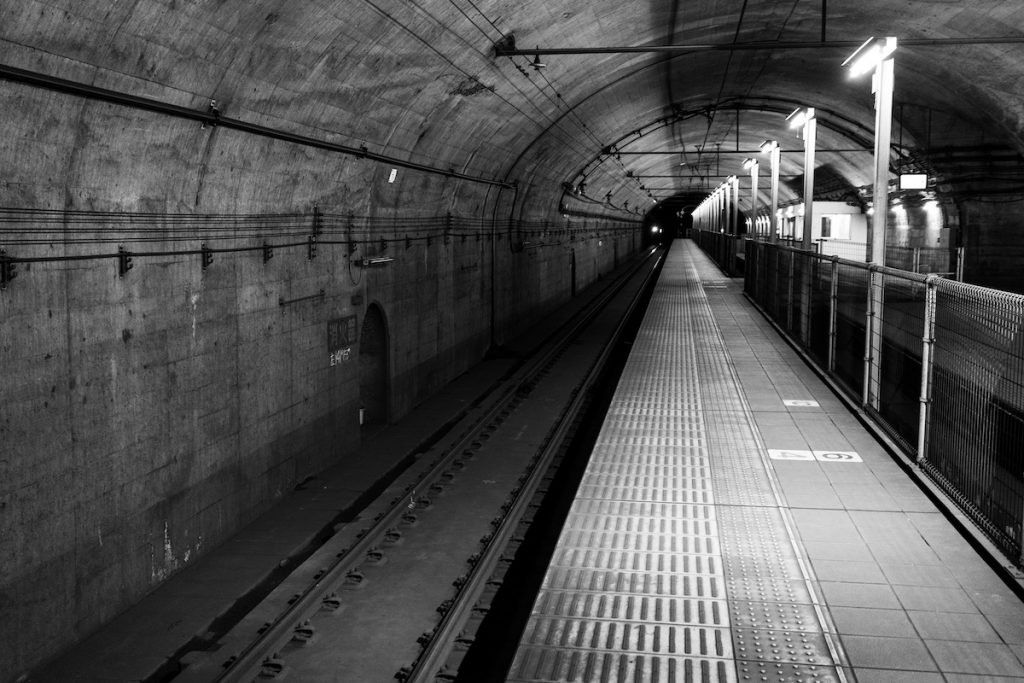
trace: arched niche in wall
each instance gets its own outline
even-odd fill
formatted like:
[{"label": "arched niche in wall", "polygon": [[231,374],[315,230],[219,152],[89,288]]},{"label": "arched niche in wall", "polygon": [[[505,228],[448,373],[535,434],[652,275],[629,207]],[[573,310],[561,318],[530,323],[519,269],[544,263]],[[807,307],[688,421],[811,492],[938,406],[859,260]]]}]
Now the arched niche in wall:
[{"label": "arched niche in wall", "polygon": [[360,376],[360,403],[362,411],[362,424],[364,428],[385,425],[388,419],[389,371],[389,340],[386,320],[379,305],[371,303],[365,314],[360,334],[359,368]]}]

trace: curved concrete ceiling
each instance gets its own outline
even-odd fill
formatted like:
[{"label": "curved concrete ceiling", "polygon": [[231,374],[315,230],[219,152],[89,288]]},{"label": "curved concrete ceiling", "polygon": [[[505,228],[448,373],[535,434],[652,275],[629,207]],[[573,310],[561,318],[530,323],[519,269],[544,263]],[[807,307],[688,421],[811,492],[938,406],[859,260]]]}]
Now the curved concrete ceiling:
[{"label": "curved concrete ceiling", "polygon": [[[440,171],[440,183],[410,182],[391,206],[444,199],[451,204],[476,180],[517,183],[523,217],[549,217],[563,208],[611,213],[644,210],[671,196],[695,202],[770,137],[783,145],[783,201],[800,196],[801,142],[784,124],[785,114],[800,105],[819,110],[819,192],[842,198],[870,184],[873,113],[869,80],[849,80],[840,66],[854,44],[870,36],[894,35],[904,42],[897,53],[893,165],[929,166],[941,176],[952,149],[1024,149],[1024,105],[1019,95],[1024,61],[1024,5],[1002,1],[874,0],[826,5],[825,0],[664,1],[657,3],[545,0],[362,0],[303,2],[280,0],[138,0],[120,3],[73,0],[24,1],[3,7],[0,29],[4,65],[205,113],[214,99],[218,114],[258,126],[403,162]],[[52,132],[53,171],[45,176],[50,188],[23,189],[45,172],[8,169],[7,202],[54,203],[67,188],[98,184],[84,176],[101,171],[109,189],[95,202],[131,210],[155,202],[178,207],[258,210],[268,204],[304,201],[317,193],[294,189],[309,166],[342,189],[333,193],[367,204],[382,200],[363,188],[387,174],[391,166],[346,156],[324,157],[238,134],[213,142],[194,139],[194,128],[150,112],[130,112],[21,84],[12,87],[22,113],[8,122],[26,138]],[[155,150],[213,168],[231,158],[232,180],[222,168],[217,193],[206,195],[188,180],[144,162]],[[672,52],[613,52],[601,54],[545,54],[536,70],[531,55],[498,56],[494,46],[512,35],[518,48],[556,49],[692,45]],[[247,190],[247,178],[283,176],[293,179],[288,191]],[[134,159],[120,167],[106,159],[116,152]],[[106,147],[108,154],[82,152],[85,145]],[[245,174],[238,178],[237,159],[245,156]],[[585,196],[566,193],[584,183]]]}]

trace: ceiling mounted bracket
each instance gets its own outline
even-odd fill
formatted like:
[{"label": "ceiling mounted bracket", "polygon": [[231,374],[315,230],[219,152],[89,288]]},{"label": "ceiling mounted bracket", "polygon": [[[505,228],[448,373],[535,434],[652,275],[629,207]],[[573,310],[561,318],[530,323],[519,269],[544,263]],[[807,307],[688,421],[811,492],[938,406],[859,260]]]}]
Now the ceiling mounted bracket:
[{"label": "ceiling mounted bracket", "polygon": [[507,56],[511,56],[516,50],[515,36],[510,32],[494,43],[494,52],[496,57]]}]

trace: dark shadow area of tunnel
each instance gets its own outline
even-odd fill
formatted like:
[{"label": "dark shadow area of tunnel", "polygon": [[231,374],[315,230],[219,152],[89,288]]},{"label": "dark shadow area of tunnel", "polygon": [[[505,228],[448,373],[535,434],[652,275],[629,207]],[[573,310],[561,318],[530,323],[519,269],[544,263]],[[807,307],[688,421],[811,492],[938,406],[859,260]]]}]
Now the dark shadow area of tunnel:
[{"label": "dark shadow area of tunnel", "polygon": [[[454,429],[471,412],[478,407],[506,381],[518,372],[525,363],[542,348],[561,333],[562,325],[555,325],[550,332],[531,340],[529,346],[518,351],[501,346],[491,347],[480,361],[507,359],[514,360],[501,376],[449,420],[442,424],[378,479],[351,504],[341,511],[318,531],[311,542],[300,551],[288,557],[247,593],[236,600],[231,607],[215,619],[204,634],[194,636],[169,657],[162,666],[141,683],[168,683],[185,669],[184,661],[190,652],[212,652],[219,648],[219,641],[294,571],[334,535],[338,526],[355,521],[362,510],[379,497],[403,473]],[[610,277],[601,278],[589,289],[592,296],[615,286],[620,276],[628,273],[647,257],[646,253],[642,253],[623,265]],[[379,420],[362,429],[364,443],[383,431],[388,426]],[[305,490],[317,477],[312,475],[295,485],[296,493]],[[650,295],[648,291],[639,309],[643,310]],[[578,312],[569,317],[569,323],[577,317]],[[608,393],[608,401],[614,389],[614,383]]]}]

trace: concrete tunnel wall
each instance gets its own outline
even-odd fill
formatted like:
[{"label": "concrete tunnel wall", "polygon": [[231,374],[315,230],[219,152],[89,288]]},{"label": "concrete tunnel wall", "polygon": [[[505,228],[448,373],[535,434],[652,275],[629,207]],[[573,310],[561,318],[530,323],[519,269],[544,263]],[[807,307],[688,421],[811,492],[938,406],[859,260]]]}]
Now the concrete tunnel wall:
[{"label": "concrete tunnel wall", "polygon": [[[150,238],[140,251],[182,250],[171,215],[306,213],[342,214],[414,223],[447,213],[478,225],[476,236],[361,246],[355,257],[379,252],[396,258],[384,267],[350,270],[347,246],[323,243],[312,260],[304,248],[278,248],[266,264],[258,251],[216,255],[204,270],[197,255],[133,257],[133,269],[120,278],[114,260],[19,264],[18,276],[0,296],[5,332],[0,347],[4,378],[0,393],[0,596],[5,618],[0,621],[0,680],[7,680],[77,641],[242,527],[307,477],[353,454],[360,445],[358,340],[347,359],[330,360],[327,321],[355,314],[358,328],[369,305],[379,306],[388,324],[389,414],[396,420],[481,359],[487,350],[571,298],[573,257],[577,289],[593,283],[641,247],[636,226],[597,219],[563,218],[552,196],[524,193],[401,169],[393,185],[386,165],[20,85],[0,83],[0,96],[17,101],[0,147],[0,206],[56,210],[56,222],[40,222],[34,256],[111,253],[117,243],[90,243],[90,237]],[[84,244],[73,244],[70,211],[145,212],[166,216],[155,235],[107,217],[86,229]],[[506,224],[514,208],[563,231],[550,247],[518,249],[523,237]],[[204,237],[199,229],[185,247],[197,249]],[[243,238],[228,244],[259,244]]]}]

